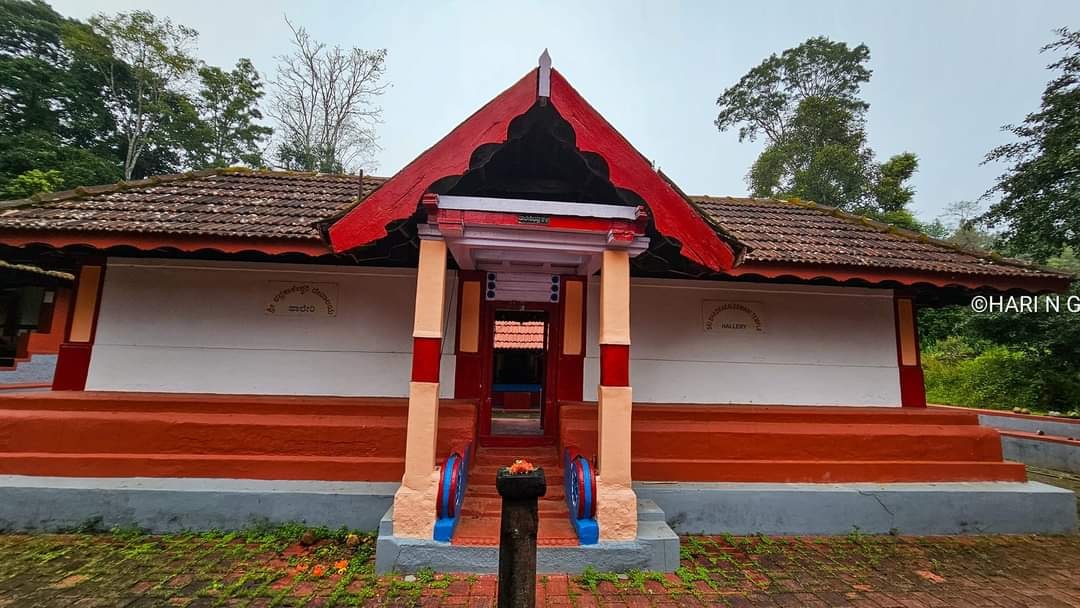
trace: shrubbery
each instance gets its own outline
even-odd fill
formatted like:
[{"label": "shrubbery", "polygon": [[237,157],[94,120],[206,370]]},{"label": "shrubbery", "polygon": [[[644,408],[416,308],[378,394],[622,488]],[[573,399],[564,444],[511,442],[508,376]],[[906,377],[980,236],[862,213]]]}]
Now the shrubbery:
[{"label": "shrubbery", "polygon": [[1010,351],[1007,347],[996,346],[976,355],[972,349],[959,340],[949,339],[946,348],[923,354],[923,364],[928,402],[999,409],[1010,409],[1014,407],[1041,409],[1039,387],[1034,381],[1033,364],[1022,352]]},{"label": "shrubbery", "polygon": [[985,345],[982,349],[958,337],[953,336],[936,343],[923,353],[922,358],[927,398],[930,403],[970,406],[1007,410],[1016,407],[1037,410],[1052,410],[1069,411],[1080,409],[1080,379],[1075,372],[1047,369],[1037,357],[1025,352],[998,345]]}]

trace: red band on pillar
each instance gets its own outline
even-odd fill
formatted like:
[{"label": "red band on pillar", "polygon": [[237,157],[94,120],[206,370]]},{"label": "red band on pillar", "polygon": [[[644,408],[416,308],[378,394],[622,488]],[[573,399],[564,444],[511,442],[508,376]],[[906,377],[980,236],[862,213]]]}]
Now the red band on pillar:
[{"label": "red band on pillar", "polygon": [[63,390],[80,391],[85,390],[92,348],[92,343],[69,343],[65,342],[59,346],[57,361],[54,373],[52,390]]},{"label": "red band on pillar", "polygon": [[610,387],[625,387],[630,385],[629,378],[629,345],[616,345],[600,344],[600,351],[601,358],[600,385]]},{"label": "red band on pillar", "polygon": [[899,370],[900,380],[901,404],[904,407],[926,407],[926,399],[923,372],[921,366],[900,366]]},{"label": "red band on pillar", "polygon": [[412,382],[438,382],[439,378],[441,354],[441,338],[414,338],[412,373]]}]

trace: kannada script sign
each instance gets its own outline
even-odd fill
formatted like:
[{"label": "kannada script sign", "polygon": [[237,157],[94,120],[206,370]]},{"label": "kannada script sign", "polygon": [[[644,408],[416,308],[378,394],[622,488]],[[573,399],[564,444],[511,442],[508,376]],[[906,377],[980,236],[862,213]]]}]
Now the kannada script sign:
[{"label": "kannada script sign", "polygon": [[755,333],[764,331],[764,326],[761,311],[761,302],[733,301],[706,300],[702,302],[703,322],[703,330],[707,333],[719,332],[724,333]]},{"label": "kannada script sign", "polygon": [[328,318],[337,316],[338,305],[338,283],[328,283],[274,281],[268,281],[269,297],[264,309],[266,315],[281,317]]}]

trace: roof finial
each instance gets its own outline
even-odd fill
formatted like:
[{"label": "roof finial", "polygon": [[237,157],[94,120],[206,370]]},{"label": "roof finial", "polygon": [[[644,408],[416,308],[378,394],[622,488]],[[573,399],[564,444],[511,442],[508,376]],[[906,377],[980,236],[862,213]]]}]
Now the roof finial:
[{"label": "roof finial", "polygon": [[540,98],[542,103],[546,103],[546,99],[550,97],[550,84],[551,58],[546,47],[539,58],[538,81],[538,87],[537,96]]}]

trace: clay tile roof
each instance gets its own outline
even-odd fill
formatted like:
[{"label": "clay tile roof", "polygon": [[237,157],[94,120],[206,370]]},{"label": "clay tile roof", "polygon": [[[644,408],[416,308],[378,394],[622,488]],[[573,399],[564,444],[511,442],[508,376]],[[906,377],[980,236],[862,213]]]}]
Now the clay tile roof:
[{"label": "clay tile roof", "polygon": [[932,239],[927,236],[808,202],[753,198],[695,196],[691,199],[713,220],[750,248],[742,262],[779,263],[865,267],[965,274],[1025,277],[1069,276],[1020,261],[982,252],[963,250],[947,242]]},{"label": "clay tile roof", "polygon": [[13,263],[0,259],[0,274],[6,271],[13,274],[18,273],[29,275],[33,275],[68,282],[72,282],[75,278],[73,274],[61,271],[44,269],[33,265]]},{"label": "clay tile roof", "polygon": [[544,346],[544,337],[545,324],[541,321],[527,321],[495,320],[494,349],[513,349],[542,350]]},{"label": "clay tile roof", "polygon": [[[0,202],[0,230],[11,232],[157,234],[167,239],[186,236],[237,239],[258,239],[323,245],[316,224],[342,215],[379,187],[386,178],[228,168],[157,177],[133,182],[83,188],[18,201]],[[689,198],[716,231],[750,248],[741,261],[742,265],[790,264],[817,267],[849,267],[994,277],[1069,280],[1069,275],[983,252],[964,251],[948,243],[812,203],[769,199],[693,196]]]},{"label": "clay tile roof", "polygon": [[153,178],[107,186],[84,188],[46,195],[37,198],[0,204],[0,229],[59,230],[149,233],[227,237],[319,240],[319,234],[313,224],[340,213],[377,188],[385,178],[287,172],[220,169]]}]

